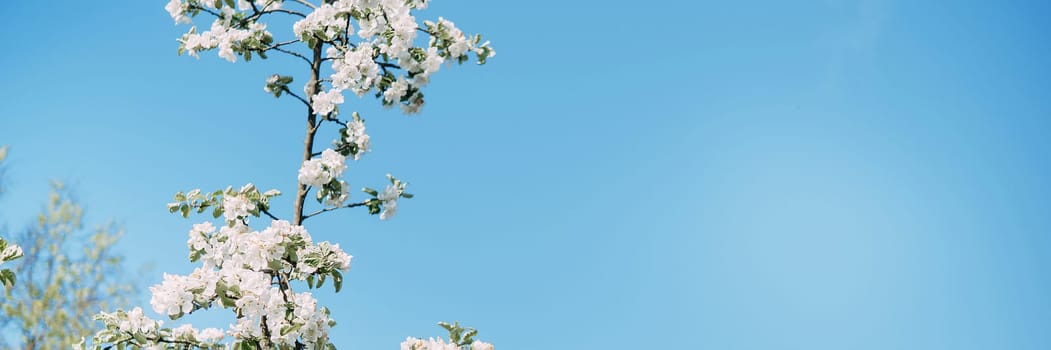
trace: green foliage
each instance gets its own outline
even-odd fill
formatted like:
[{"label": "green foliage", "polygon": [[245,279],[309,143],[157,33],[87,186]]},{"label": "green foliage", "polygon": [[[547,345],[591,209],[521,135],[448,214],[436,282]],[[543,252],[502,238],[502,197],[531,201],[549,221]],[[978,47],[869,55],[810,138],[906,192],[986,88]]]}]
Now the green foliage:
[{"label": "green foliage", "polygon": [[0,344],[20,343],[24,349],[68,349],[69,345],[94,332],[94,322],[88,316],[101,310],[127,305],[127,296],[133,295],[133,285],[124,281],[123,257],[113,252],[113,247],[123,234],[123,229],[111,224],[99,227],[93,231],[84,231],[82,221],[84,209],[61,184],[52,183],[52,190],[47,204],[38,215],[35,224],[16,235],[13,240],[24,249],[24,257],[14,268],[14,274],[19,277],[17,288],[7,289],[0,315]]},{"label": "green foliage", "polygon": [[439,322],[438,325],[448,331],[450,341],[461,347],[468,346],[474,341],[474,337],[479,333],[476,329],[469,327],[464,327],[460,326],[458,321],[451,324],[444,322]]}]

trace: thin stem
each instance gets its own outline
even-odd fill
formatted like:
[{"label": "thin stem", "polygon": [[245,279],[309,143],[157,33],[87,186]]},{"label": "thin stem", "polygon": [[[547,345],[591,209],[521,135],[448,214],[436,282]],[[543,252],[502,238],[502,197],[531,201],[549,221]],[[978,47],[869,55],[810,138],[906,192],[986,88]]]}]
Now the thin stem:
[{"label": "thin stem", "polygon": [[374,61],[374,63],[375,63],[382,67],[386,68],[401,69],[401,67],[395,64],[388,63],[386,62]]},{"label": "thin stem", "polygon": [[426,33],[433,36],[437,35],[437,34],[427,30],[423,28],[419,28],[419,27],[416,29],[422,32]]},{"label": "thin stem", "polygon": [[309,64],[313,64],[311,60],[299,53],[281,48],[277,46],[272,46],[261,50],[266,51],[272,50],[284,53],[293,56],[297,57],[303,60]]},{"label": "thin stem", "polygon": [[289,95],[293,96],[299,100],[308,107],[310,107],[310,103],[306,100],[298,95],[294,93],[286,86],[284,86],[284,92]]},{"label": "thin stem", "polygon": [[260,211],[268,216],[272,219],[275,220],[280,221],[280,219],[274,215],[270,213],[267,209],[260,207]]},{"label": "thin stem", "polygon": [[269,47],[274,48],[284,46],[300,42],[300,40],[298,39],[293,39],[295,40],[291,40],[278,43],[272,45]]},{"label": "thin stem", "polygon": [[303,217],[303,220],[323,213],[340,209],[347,208],[351,208],[363,206],[368,205],[372,200],[372,199],[361,202],[355,203],[337,207],[326,208],[309,214]]},{"label": "thin stem", "polygon": [[295,11],[283,9],[274,9],[270,10],[267,10],[261,13],[264,13],[262,14],[273,13],[284,13],[304,18],[307,16],[305,14]]}]

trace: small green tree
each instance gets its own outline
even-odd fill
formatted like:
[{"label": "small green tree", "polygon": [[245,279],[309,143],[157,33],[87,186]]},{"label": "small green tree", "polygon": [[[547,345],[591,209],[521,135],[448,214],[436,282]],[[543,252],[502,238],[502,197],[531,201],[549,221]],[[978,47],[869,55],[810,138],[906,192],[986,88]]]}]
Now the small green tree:
[{"label": "small green tree", "polygon": [[68,349],[69,345],[92,333],[94,325],[88,316],[105,309],[126,305],[134,287],[125,281],[122,263],[124,258],[113,251],[114,245],[123,234],[123,229],[113,224],[101,226],[92,231],[84,230],[82,221],[84,209],[61,183],[53,182],[48,202],[37,216],[35,224],[10,237],[24,248],[24,258],[12,267],[18,278],[17,288],[7,288],[0,317],[0,346],[28,349]]}]

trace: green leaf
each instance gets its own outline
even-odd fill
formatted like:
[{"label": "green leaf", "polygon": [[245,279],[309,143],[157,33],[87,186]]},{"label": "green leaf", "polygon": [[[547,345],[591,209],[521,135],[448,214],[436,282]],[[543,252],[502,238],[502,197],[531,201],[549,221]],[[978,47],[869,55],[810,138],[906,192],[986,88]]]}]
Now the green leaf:
[{"label": "green leaf", "polygon": [[220,298],[221,304],[225,307],[233,307],[236,305],[234,300],[230,298],[224,293],[219,296]]},{"label": "green leaf", "polygon": [[363,192],[375,197],[378,196],[378,191],[377,191],[374,189],[368,187],[364,187],[362,190]]},{"label": "green leaf", "polygon": [[342,273],[338,271],[338,270],[334,270],[332,271],[333,283],[335,288],[335,292],[339,293],[342,287],[343,279]]},{"label": "green leaf", "polygon": [[6,269],[1,271],[0,272],[0,281],[4,286],[9,288],[14,286],[16,282],[16,277],[13,271]]}]

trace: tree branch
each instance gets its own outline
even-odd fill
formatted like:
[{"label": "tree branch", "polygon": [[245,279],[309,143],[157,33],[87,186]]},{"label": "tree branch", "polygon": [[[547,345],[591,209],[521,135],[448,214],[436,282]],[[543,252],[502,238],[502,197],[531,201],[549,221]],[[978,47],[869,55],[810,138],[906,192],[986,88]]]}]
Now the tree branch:
[{"label": "tree branch", "polygon": [[[317,129],[316,125],[317,117],[312,107],[308,103],[307,128],[306,135],[304,141],[304,147],[302,160],[305,162],[312,158],[313,150],[313,145]],[[318,44],[313,50],[313,59],[311,65],[311,79],[308,83],[313,93],[321,89],[320,78],[323,44]],[[293,225],[299,225],[302,223],[305,200],[309,189],[307,185],[300,183],[298,188],[294,211]],[[311,92],[307,95],[314,95]]]}]

